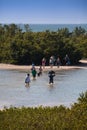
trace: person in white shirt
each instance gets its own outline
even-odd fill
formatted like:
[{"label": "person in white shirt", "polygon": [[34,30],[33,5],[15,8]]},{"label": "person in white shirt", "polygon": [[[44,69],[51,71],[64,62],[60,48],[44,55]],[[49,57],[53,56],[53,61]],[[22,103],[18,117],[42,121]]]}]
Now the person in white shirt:
[{"label": "person in white shirt", "polygon": [[26,76],[25,81],[26,85],[30,86],[29,85],[30,81],[30,74],[27,74],[27,78]]}]

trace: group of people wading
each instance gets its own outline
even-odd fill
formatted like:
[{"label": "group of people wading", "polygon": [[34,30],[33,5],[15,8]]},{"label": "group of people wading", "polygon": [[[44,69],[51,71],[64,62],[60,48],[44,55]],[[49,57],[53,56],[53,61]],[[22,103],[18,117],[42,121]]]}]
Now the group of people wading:
[{"label": "group of people wading", "polygon": [[[61,61],[59,56],[56,60],[54,57],[55,56],[51,56],[49,60],[49,65],[51,68],[51,69],[48,73],[49,81],[49,85],[53,85],[54,81],[55,72],[52,70],[52,68],[55,64],[58,68],[61,64]],[[39,68],[37,73],[37,71],[34,64],[32,63],[31,73],[34,81],[35,78],[36,80],[36,76],[41,76],[42,74],[43,69],[45,69],[46,61],[46,60],[44,57],[42,60],[42,64]],[[29,85],[31,80],[30,79],[30,75],[28,72],[26,79],[25,77],[25,81],[26,85],[30,86]],[[70,65],[70,60],[67,54],[66,53],[65,59],[64,57],[65,63],[66,65]]]},{"label": "group of people wading", "polygon": [[[42,70],[43,72],[42,66],[39,67],[38,72],[37,71],[34,64],[32,64],[31,72],[33,80],[35,80],[37,75],[40,76],[42,75]],[[26,79],[25,77],[25,81],[26,85],[29,85],[30,83],[30,74],[28,72]]]}]

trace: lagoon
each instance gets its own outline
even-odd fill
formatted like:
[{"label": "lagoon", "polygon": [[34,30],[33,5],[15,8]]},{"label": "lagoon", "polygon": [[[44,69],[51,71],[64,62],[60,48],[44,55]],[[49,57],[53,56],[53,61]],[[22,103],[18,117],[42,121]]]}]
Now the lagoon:
[{"label": "lagoon", "polygon": [[25,87],[25,83],[24,82],[26,74],[26,72],[21,70],[0,70],[0,108],[1,110],[4,106],[9,107],[12,105],[12,106],[19,107],[25,106],[26,107],[30,107],[45,106],[52,106],[63,105],[69,107],[75,102],[77,102],[77,100],[79,96],[80,93],[87,91],[87,68],[78,68],[80,69],[62,70],[58,70],[54,79],[54,83],[55,82],[53,87],[48,86],[48,72],[44,72],[42,76],[38,77],[37,78],[36,80],[32,80],[32,77],[31,80],[30,87]]}]

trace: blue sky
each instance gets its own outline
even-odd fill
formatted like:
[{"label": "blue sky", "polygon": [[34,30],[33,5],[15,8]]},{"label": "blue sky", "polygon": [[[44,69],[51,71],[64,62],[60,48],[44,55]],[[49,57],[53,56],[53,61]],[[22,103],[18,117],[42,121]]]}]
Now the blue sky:
[{"label": "blue sky", "polygon": [[36,23],[47,24],[45,23],[52,24],[74,24],[87,23],[87,0],[0,0],[0,23],[32,23]]}]

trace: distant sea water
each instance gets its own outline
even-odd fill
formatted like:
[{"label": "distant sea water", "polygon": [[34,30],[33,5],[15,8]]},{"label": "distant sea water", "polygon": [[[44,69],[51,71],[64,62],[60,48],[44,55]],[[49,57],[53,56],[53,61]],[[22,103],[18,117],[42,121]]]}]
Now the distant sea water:
[{"label": "distant sea water", "polygon": [[[76,27],[81,27],[85,29],[87,32],[87,24],[29,24],[29,26],[32,32],[42,32],[47,30],[52,31],[58,31],[58,29],[67,28],[68,28],[71,33]],[[19,27],[24,30],[24,24],[18,24]]]}]

